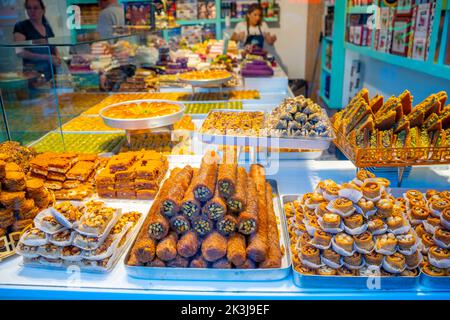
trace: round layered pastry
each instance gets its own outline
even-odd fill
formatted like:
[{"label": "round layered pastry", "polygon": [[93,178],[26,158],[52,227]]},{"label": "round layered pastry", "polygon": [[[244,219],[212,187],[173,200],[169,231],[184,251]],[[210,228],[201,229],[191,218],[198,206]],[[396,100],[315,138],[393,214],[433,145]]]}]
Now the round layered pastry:
[{"label": "round layered pastry", "polygon": [[445,269],[438,268],[428,263],[427,263],[423,265],[422,270],[424,273],[430,276],[445,276],[446,274],[446,273]]},{"label": "round layered pastry", "polygon": [[436,198],[437,195],[440,199],[439,193],[438,191],[433,189],[429,189],[428,191],[427,189],[426,195],[426,199],[429,200],[433,198]]},{"label": "round layered pastry", "polygon": [[327,187],[332,186],[338,186],[337,183],[330,179],[326,179],[328,180],[320,181],[318,184],[316,188],[316,192],[322,193],[323,194],[327,188]]},{"label": "round layered pastry", "polygon": [[302,264],[297,264],[294,269],[298,272],[304,275],[314,275],[316,274],[315,270],[306,266]]},{"label": "round layered pastry", "polygon": [[315,211],[307,208],[306,209],[304,212],[305,217],[309,220],[317,218],[316,217]]},{"label": "round layered pastry", "polygon": [[404,270],[406,267],[406,261],[405,256],[397,252],[391,255],[385,257],[385,263],[391,267],[396,270]]},{"label": "round layered pastry", "polygon": [[332,229],[339,228],[341,223],[341,217],[337,214],[331,213],[327,213],[323,215],[322,220],[322,224],[323,228],[327,228]]},{"label": "round layered pastry", "polygon": [[436,240],[442,243],[446,246],[450,246],[450,231],[440,228],[436,230],[434,236]]},{"label": "round layered pastry", "polygon": [[314,208],[314,209],[321,203],[326,201],[322,195],[318,193],[312,193],[310,197],[305,201],[305,205],[310,208]]},{"label": "round layered pastry", "polygon": [[341,188],[339,192],[339,196],[342,197],[347,198],[351,200],[356,202],[357,201],[362,197],[362,193],[361,188],[356,185],[352,183],[345,183],[341,185]]},{"label": "round layered pastry", "polygon": [[307,201],[312,197],[313,193],[305,193],[302,198],[302,203],[305,204],[306,204]]},{"label": "round layered pastry", "polygon": [[307,233],[307,231],[306,227],[304,223],[299,223],[301,224],[297,224],[297,231],[301,233]]},{"label": "round layered pastry", "polygon": [[350,253],[351,252],[353,251],[353,247],[354,241],[352,237],[351,236],[344,233],[338,233],[334,238],[336,245],[345,251]]},{"label": "round layered pastry", "polygon": [[440,227],[441,223],[441,220],[439,218],[431,216],[429,216],[426,221],[427,221],[428,224],[434,228]]},{"label": "round layered pastry", "polygon": [[314,244],[321,247],[329,247],[331,243],[332,235],[321,230],[315,230],[313,241]]},{"label": "round layered pastry", "polygon": [[432,235],[428,233],[424,233],[421,238],[424,249],[427,250],[432,246],[434,245],[434,242],[433,235]]},{"label": "round layered pastry", "polygon": [[304,232],[299,238],[299,243],[301,247],[306,246],[308,245],[311,240],[311,239],[310,235],[306,232]]},{"label": "round layered pastry", "polygon": [[439,261],[446,260],[450,259],[450,251],[446,249],[438,247],[439,246],[431,246],[429,250],[429,258],[434,259]]},{"label": "round layered pastry", "polygon": [[439,193],[440,197],[445,198],[450,200],[450,191],[448,190],[444,191],[443,191]]},{"label": "round layered pastry", "polygon": [[323,193],[324,198],[329,201],[331,201],[338,198],[339,197],[339,193],[340,187],[337,185],[328,185]]},{"label": "round layered pastry", "polygon": [[391,183],[390,182],[388,179],[380,177],[377,177],[373,180],[377,182],[385,188],[389,188]]},{"label": "round layered pastry", "polygon": [[357,205],[362,211],[365,214],[370,211],[372,211],[375,209],[375,205],[374,205],[373,201],[368,200],[364,198],[361,198],[357,203]]},{"label": "round layered pastry", "polygon": [[444,222],[445,223],[450,224],[450,207],[449,207],[444,210],[443,211],[441,215],[442,222],[443,220]]},{"label": "round layered pastry", "polygon": [[316,229],[320,229],[321,228],[319,222],[318,224],[318,220],[317,216],[313,216],[315,217],[311,217],[311,219],[309,221],[309,225],[314,228]]},{"label": "round layered pastry", "polygon": [[320,217],[322,217],[326,214],[331,212],[327,209],[327,202],[323,202],[319,204],[315,210],[315,214]]},{"label": "round layered pastry", "polygon": [[385,225],[382,219],[378,218],[373,218],[375,219],[371,219],[368,223],[368,229],[371,233],[375,233],[384,229],[385,227]]},{"label": "round layered pastry", "polygon": [[427,233],[425,229],[423,224],[418,224],[420,225],[417,225],[414,229],[417,235],[421,240],[422,238],[422,236]]},{"label": "round layered pastry", "polygon": [[417,190],[409,190],[405,193],[405,197],[410,201],[413,199],[423,200],[423,196],[421,192]]},{"label": "round layered pastry", "polygon": [[421,206],[425,206],[425,201],[421,199],[413,198],[410,200],[409,201],[409,205],[410,207]]},{"label": "round layered pastry", "polygon": [[450,208],[450,200],[446,198],[439,198],[441,199],[437,199],[431,200],[430,207],[433,211],[440,215],[444,209],[449,208]]},{"label": "round layered pastry", "polygon": [[330,203],[331,207],[334,211],[343,215],[351,214],[355,209],[351,200],[344,198],[337,198]]},{"label": "round layered pastry", "polygon": [[389,199],[381,199],[376,205],[379,214],[383,217],[388,217],[392,215],[394,207],[394,203],[393,200],[388,198]]},{"label": "round layered pastry", "polygon": [[305,215],[303,211],[297,211],[295,215],[295,219],[298,224],[302,223],[302,222],[305,217]]},{"label": "round layered pastry", "polygon": [[355,214],[344,218],[344,223],[347,228],[352,229],[360,228],[363,225],[364,221],[364,217],[360,214]]},{"label": "round layered pastry", "polygon": [[356,173],[356,178],[355,182],[360,185],[367,179],[371,179],[375,178],[375,175],[372,173],[366,170],[359,170],[357,174]]},{"label": "round layered pastry", "polygon": [[402,197],[397,197],[399,198],[395,198],[395,204],[401,205],[405,205],[406,207],[406,200]]},{"label": "round layered pastry", "polygon": [[340,276],[356,276],[357,274],[357,270],[351,270],[345,267],[342,267],[337,269],[337,274]]},{"label": "round layered pastry", "polygon": [[381,266],[382,262],[383,262],[384,256],[374,251],[372,252],[364,255],[366,263],[366,264],[376,266]]},{"label": "round layered pastry", "polygon": [[320,250],[310,245],[306,245],[301,248],[301,255],[302,261],[307,262],[309,262],[315,265],[320,265],[321,263],[320,254]]},{"label": "round layered pastry", "polygon": [[384,250],[383,251],[391,252],[395,250],[397,245],[397,240],[394,234],[390,233],[387,233],[377,237],[376,243],[376,247],[378,251]]},{"label": "round layered pastry", "polygon": [[405,255],[405,259],[407,267],[411,269],[414,268],[415,268],[420,264],[422,257],[419,251],[417,251],[410,255]]},{"label": "round layered pastry", "polygon": [[374,247],[375,244],[374,243],[372,235],[370,232],[367,231],[363,233],[358,235],[353,236],[353,237],[355,241],[355,245],[359,248],[366,251],[371,251]]},{"label": "round layered pastry", "polygon": [[414,277],[418,276],[419,272],[417,268],[410,270],[406,269],[401,273],[400,274],[401,276],[408,277]]},{"label": "round layered pastry", "polygon": [[429,215],[429,210],[424,206],[413,206],[410,211],[411,217],[414,220],[422,221],[427,219]]},{"label": "round layered pastry", "polygon": [[405,251],[411,250],[416,243],[416,239],[415,235],[410,232],[407,233],[402,235],[398,235],[397,238],[399,249]]},{"label": "round layered pastry", "polygon": [[303,210],[302,206],[302,202],[300,200],[296,200],[292,202],[292,204],[295,210],[297,211],[301,211]]},{"label": "round layered pastry", "polygon": [[297,266],[301,264],[301,261],[299,257],[298,252],[299,251],[295,251],[297,252],[295,255],[294,252],[292,258],[294,266]]},{"label": "round layered pastry", "polygon": [[322,266],[317,270],[317,274],[319,275],[326,276],[332,276],[337,275],[337,270],[331,268],[327,266]]},{"label": "round layered pastry", "polygon": [[376,199],[380,197],[381,195],[381,186],[379,183],[372,181],[368,181],[364,183],[361,188],[363,193],[363,196],[367,199]]},{"label": "round layered pastry", "polygon": [[284,211],[287,218],[290,218],[294,216],[295,210],[292,203],[286,203],[284,206]]},{"label": "round layered pastry", "polygon": [[363,259],[362,255],[358,252],[355,252],[353,255],[349,256],[344,256],[344,261],[348,266],[355,267],[360,267],[363,263]]},{"label": "round layered pastry", "polygon": [[337,264],[335,265],[340,265],[341,263],[341,256],[333,250],[329,249],[325,249],[327,250],[323,250],[322,256],[326,259],[333,263]]},{"label": "round layered pastry", "polygon": [[403,217],[399,215],[397,216],[391,216],[386,219],[386,222],[390,230],[395,230],[401,228],[406,225],[406,223]]}]

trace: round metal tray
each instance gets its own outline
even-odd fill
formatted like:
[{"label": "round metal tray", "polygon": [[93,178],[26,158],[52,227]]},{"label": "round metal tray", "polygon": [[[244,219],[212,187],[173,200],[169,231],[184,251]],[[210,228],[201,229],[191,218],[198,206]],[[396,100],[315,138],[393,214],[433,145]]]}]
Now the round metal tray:
[{"label": "round metal tray", "polygon": [[[146,99],[142,100],[132,100],[124,102],[114,104],[104,108],[100,111],[100,115],[107,126],[120,129],[129,130],[133,130],[150,129],[163,127],[171,125],[178,121],[182,118],[185,111],[185,107],[184,104],[172,101],[164,100],[154,100]],[[140,103],[143,102],[165,102],[178,105],[181,110],[175,113],[163,116],[148,118],[128,119],[124,119],[110,118],[104,115],[103,113],[110,108],[122,105],[133,103]]]},{"label": "round metal tray", "polygon": [[188,80],[180,78],[179,79],[180,81],[184,83],[189,84],[196,87],[208,87],[219,86],[227,82],[232,79],[232,75],[229,76],[229,77],[211,80]]}]

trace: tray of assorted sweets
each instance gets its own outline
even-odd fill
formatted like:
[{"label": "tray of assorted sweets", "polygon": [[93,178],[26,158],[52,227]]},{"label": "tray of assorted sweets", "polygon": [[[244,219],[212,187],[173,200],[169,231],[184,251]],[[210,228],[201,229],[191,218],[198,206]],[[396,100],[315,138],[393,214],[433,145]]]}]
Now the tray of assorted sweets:
[{"label": "tray of assorted sweets", "polygon": [[[371,289],[400,289],[416,287],[420,276],[420,268],[424,262],[423,239],[415,227],[418,218],[415,214],[415,209],[411,206],[410,197],[414,192],[391,189],[389,180],[377,177],[362,169],[352,181],[340,184],[331,180],[325,180],[318,183],[313,192],[302,195],[284,195],[282,199],[290,236],[290,246],[294,272],[294,284],[304,287],[331,287],[336,286],[348,288]],[[418,212],[429,210],[420,205]],[[419,219],[425,219],[424,214]]]},{"label": "tray of assorted sweets", "polygon": [[368,89],[362,89],[343,110],[336,113],[331,119],[337,137],[334,142],[343,153],[358,167],[406,166],[444,164],[450,163],[450,105],[445,106],[447,98],[447,93],[443,91],[431,95],[413,108],[413,99],[409,91],[405,90],[401,95],[391,97],[385,101],[382,95],[376,95],[370,99]]},{"label": "tray of assorted sweets", "polygon": [[65,133],[78,133],[82,132],[93,133],[99,132],[100,133],[107,133],[109,132],[114,133],[121,130],[116,128],[111,127],[105,124],[102,118],[98,116],[79,116],[66,123],[62,126],[62,131]]},{"label": "tray of assorted sweets", "polygon": [[206,280],[223,281],[249,281],[282,279],[290,273],[290,259],[287,247],[287,230],[280,206],[276,182],[272,180],[266,180],[264,167],[257,165],[251,165],[249,172],[237,165],[236,154],[229,155],[228,162],[225,157],[219,165],[216,153],[207,153],[198,168],[188,166],[173,169],[163,184],[141,229],[125,260],[128,274],[134,277],[149,279]]},{"label": "tray of assorted sweets", "polygon": [[232,74],[226,70],[216,69],[210,69],[212,70],[197,71],[193,71],[184,73],[178,76],[179,80],[185,83],[189,84],[193,86],[204,87],[219,86],[224,84],[232,79]]},{"label": "tray of assorted sweets", "polygon": [[328,148],[335,136],[327,115],[324,110],[310,99],[299,96],[298,97],[285,99],[282,103],[269,114],[258,110],[212,110],[207,116],[201,127],[199,137],[204,143],[220,144],[227,145],[231,144],[275,148],[304,149],[323,150]]},{"label": "tray of assorted sweets", "polygon": [[34,227],[25,232],[22,236],[17,247],[17,253],[23,257],[22,263],[24,267],[37,267],[49,269],[65,270],[69,266],[78,266],[82,271],[102,273],[111,271],[139,229],[144,219],[143,213],[135,210],[148,211],[148,206],[144,204],[110,204],[96,200],[91,200],[83,203],[66,201],[57,203],[52,207],[39,213],[34,220]]}]

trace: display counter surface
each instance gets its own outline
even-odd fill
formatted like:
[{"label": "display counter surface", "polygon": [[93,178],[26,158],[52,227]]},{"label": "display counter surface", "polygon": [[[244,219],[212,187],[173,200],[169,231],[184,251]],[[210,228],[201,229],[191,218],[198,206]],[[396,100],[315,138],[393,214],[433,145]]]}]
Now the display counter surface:
[{"label": "display counter surface", "polygon": [[[291,275],[281,281],[237,282],[175,281],[163,280],[145,280],[133,278],[127,275],[123,261],[119,261],[118,265],[108,274],[79,273],[75,270],[60,271],[25,267],[21,267],[21,257],[16,256],[1,263],[0,282],[0,298],[31,299],[222,299],[233,299],[237,298],[248,299],[450,299],[450,288],[437,290],[418,285],[414,290],[383,290],[383,288],[368,290],[354,290],[331,287],[314,289],[300,288],[294,285]],[[355,168],[349,161],[281,161],[279,171],[269,177],[278,181],[280,194],[302,194],[310,191],[319,180],[332,179],[338,182],[350,181],[355,175]],[[439,167],[425,167],[413,168],[408,177],[403,183],[404,188],[430,188],[439,189],[448,188],[450,181],[450,171],[448,165]]]}]

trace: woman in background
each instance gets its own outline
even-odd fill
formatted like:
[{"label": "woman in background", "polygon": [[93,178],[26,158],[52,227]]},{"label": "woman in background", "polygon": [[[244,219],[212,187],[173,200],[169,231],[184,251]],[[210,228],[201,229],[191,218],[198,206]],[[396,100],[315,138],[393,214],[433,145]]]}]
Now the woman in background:
[{"label": "woman in background", "polygon": [[254,45],[259,47],[264,48],[265,43],[272,46],[277,40],[276,36],[270,34],[267,24],[263,21],[262,16],[263,10],[259,4],[251,4],[246,15],[246,21],[241,22],[236,25],[234,32],[231,39],[238,42],[241,42],[244,46],[249,45]]},{"label": "woman in background", "polygon": [[58,67],[61,63],[57,49],[54,46],[46,47],[47,39],[55,36],[54,35],[53,31],[45,16],[45,6],[42,0],[25,0],[25,8],[29,19],[16,23],[13,33],[14,37],[14,41],[19,42],[29,40],[43,40],[43,47],[39,48],[30,48],[21,50],[17,53],[23,60],[24,71],[36,71],[45,75],[46,80],[50,80],[52,77],[52,67]]}]

